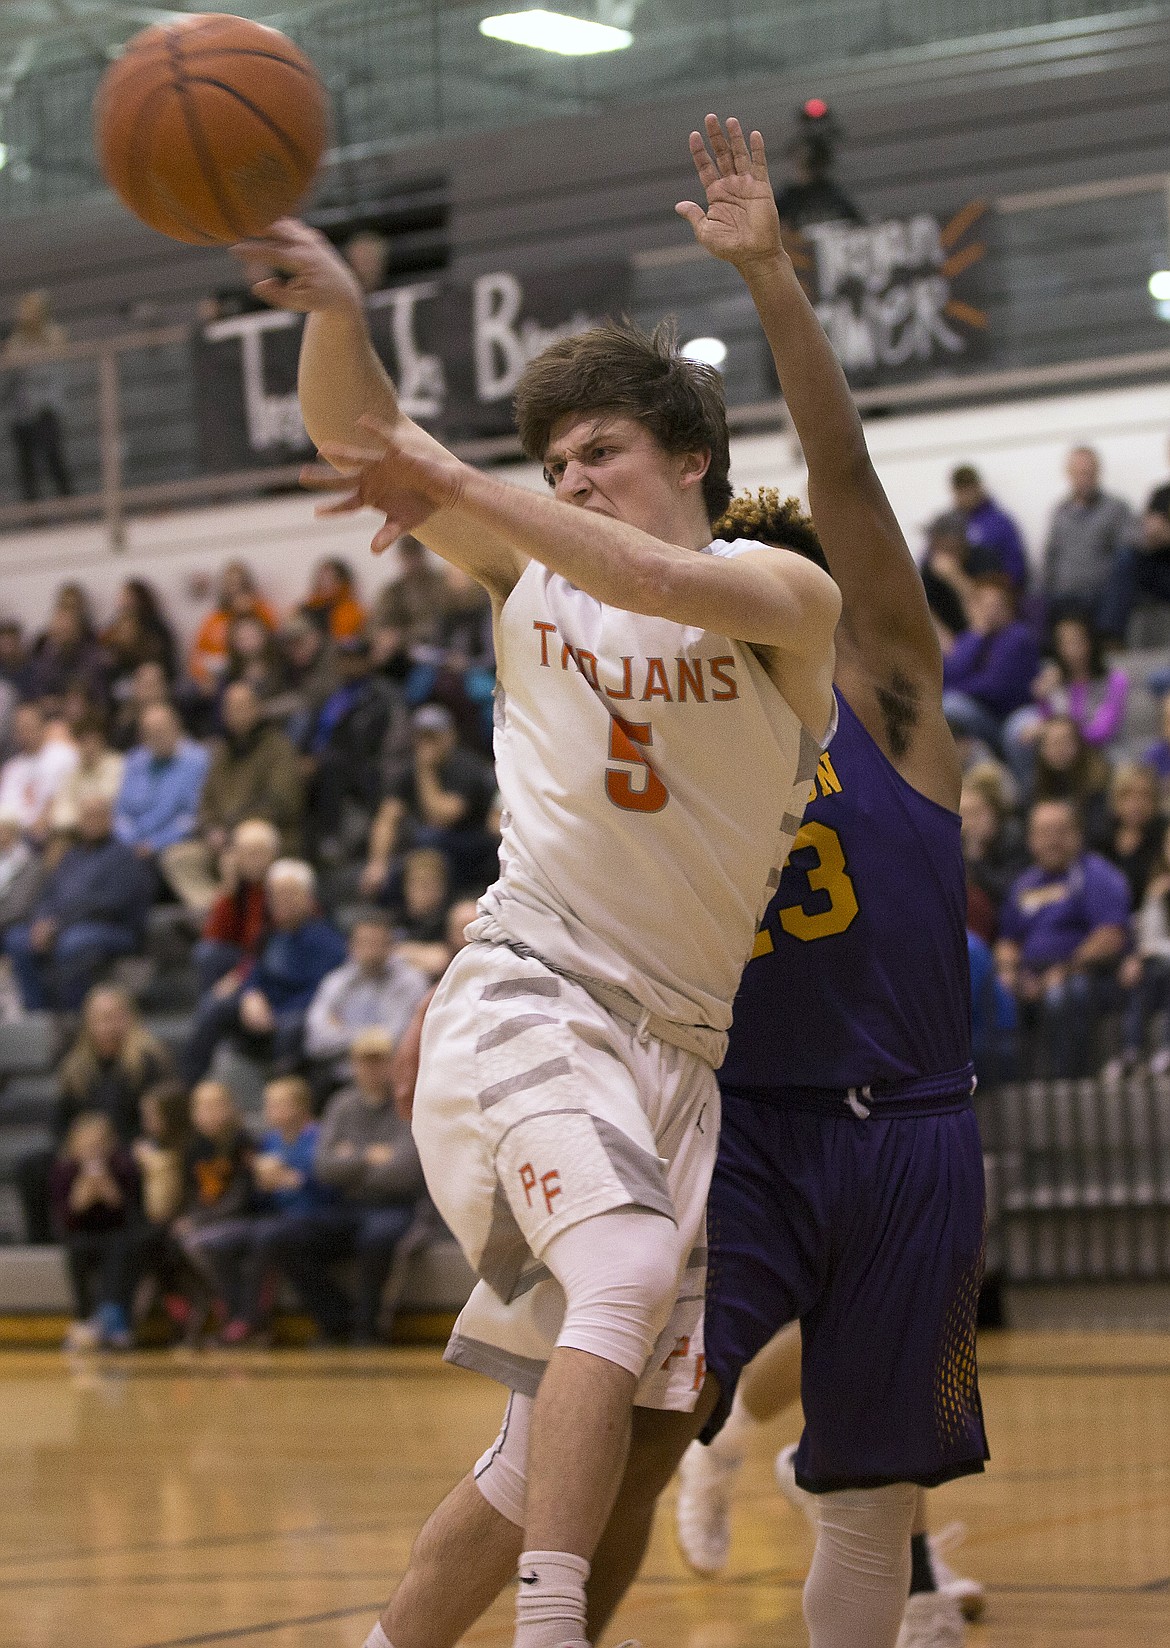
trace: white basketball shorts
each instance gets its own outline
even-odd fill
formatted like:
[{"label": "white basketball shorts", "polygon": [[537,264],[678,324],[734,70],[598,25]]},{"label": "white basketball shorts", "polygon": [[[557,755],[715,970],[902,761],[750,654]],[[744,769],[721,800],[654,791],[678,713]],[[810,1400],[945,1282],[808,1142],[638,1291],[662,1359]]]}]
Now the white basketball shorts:
[{"label": "white basketball shorts", "polygon": [[530,1397],[535,1395],[561,1326],[565,1295],[540,1260],[546,1244],[561,1231],[591,1217],[628,1205],[668,1215],[678,1226],[686,1259],[674,1310],[652,1353],[634,1399],[639,1406],[690,1411],[704,1377],[702,1323],[706,1265],[705,1207],[719,1132],[719,1091],[711,1064],[615,1016],[579,984],[502,945],[475,942],[455,956],[426,1015],[412,1124],[430,1194],[480,1280],[458,1320],[446,1353],[448,1361],[473,1368]]}]

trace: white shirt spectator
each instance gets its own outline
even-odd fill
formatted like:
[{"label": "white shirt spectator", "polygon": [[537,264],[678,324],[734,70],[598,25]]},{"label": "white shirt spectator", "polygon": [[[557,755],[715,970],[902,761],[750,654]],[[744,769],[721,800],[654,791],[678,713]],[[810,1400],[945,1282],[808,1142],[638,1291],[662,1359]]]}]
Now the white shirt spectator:
[{"label": "white shirt spectator", "polygon": [[[327,975],[320,985],[309,1008],[305,1026],[305,1049],[312,1058],[329,1059],[346,1057],[359,1031],[372,1027],[384,1028],[396,1042],[408,1025],[418,1003],[430,988],[430,982],[415,968],[391,953],[383,963],[374,966],[354,959]],[[358,936],[364,924],[355,929],[355,947],[361,942]]]},{"label": "white shirt spectator", "polygon": [[78,765],[78,751],[66,738],[49,736],[37,753],[14,755],[0,769],[0,813],[7,813],[19,819],[23,829],[31,830],[41,822],[67,780]]}]

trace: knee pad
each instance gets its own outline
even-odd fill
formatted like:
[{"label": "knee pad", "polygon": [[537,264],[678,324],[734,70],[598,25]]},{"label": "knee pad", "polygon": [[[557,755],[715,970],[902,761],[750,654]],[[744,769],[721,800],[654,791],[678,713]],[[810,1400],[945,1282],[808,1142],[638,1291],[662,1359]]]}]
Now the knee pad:
[{"label": "knee pad", "polygon": [[657,1339],[667,1323],[677,1295],[678,1282],[684,1261],[677,1226],[664,1215],[628,1206],[584,1221],[558,1234],[541,1256],[565,1293],[566,1305],[557,1345],[582,1350],[612,1362],[640,1378]]},{"label": "knee pad", "polygon": [[860,1642],[894,1648],[910,1586],[910,1539],[917,1503],[918,1488],[910,1484],[895,1484],[873,1489],[840,1491],[816,1496],[819,1514],[816,1550],[804,1592],[804,1612],[813,1648],[853,1648]]},{"label": "knee pad", "polygon": [[482,1495],[499,1514],[518,1527],[523,1528],[525,1519],[527,1461],[532,1403],[531,1399],[514,1392],[509,1399],[500,1432],[490,1448],[479,1459],[473,1469],[476,1485]]}]

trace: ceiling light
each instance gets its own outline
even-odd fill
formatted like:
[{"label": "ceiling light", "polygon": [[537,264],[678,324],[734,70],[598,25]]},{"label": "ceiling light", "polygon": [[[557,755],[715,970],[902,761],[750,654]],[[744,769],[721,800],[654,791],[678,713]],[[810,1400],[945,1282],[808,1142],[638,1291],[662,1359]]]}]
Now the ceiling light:
[{"label": "ceiling light", "polygon": [[479,30],[485,36],[515,44],[567,56],[582,56],[624,49],[632,45],[633,37],[630,31],[542,9],[529,9],[524,11],[488,17],[479,22]]},{"label": "ceiling light", "polygon": [[0,170],[2,170],[6,164],[8,159],[8,146],[0,141]]},{"label": "ceiling light", "polygon": [[727,358],[728,348],[722,340],[714,337],[698,337],[682,345],[681,354],[687,359],[716,368],[721,368]]},{"label": "ceiling light", "polygon": [[1151,297],[1157,302],[1164,302],[1170,300],[1170,270],[1161,270],[1150,275],[1148,283],[1148,290]]}]

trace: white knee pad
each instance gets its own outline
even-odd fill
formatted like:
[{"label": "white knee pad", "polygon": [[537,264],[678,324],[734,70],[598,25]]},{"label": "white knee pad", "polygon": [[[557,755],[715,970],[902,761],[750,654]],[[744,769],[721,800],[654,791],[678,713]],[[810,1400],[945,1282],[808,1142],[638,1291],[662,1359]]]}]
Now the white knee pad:
[{"label": "white knee pad", "polygon": [[673,1309],[684,1259],[677,1226],[663,1214],[628,1206],[585,1220],[558,1234],[540,1255],[565,1293],[566,1307],[557,1345],[582,1350],[612,1362],[641,1378],[650,1354]]},{"label": "white knee pad", "polygon": [[819,1515],[816,1550],[804,1592],[804,1609],[812,1648],[895,1648],[910,1584],[910,1538],[917,1502],[918,1488],[909,1484],[896,1484],[873,1489],[840,1491],[816,1496]]},{"label": "white knee pad", "polygon": [[532,1399],[514,1392],[509,1399],[500,1432],[492,1445],[475,1464],[473,1473],[478,1489],[490,1505],[501,1515],[521,1529],[525,1525],[526,1475],[532,1405]]}]

